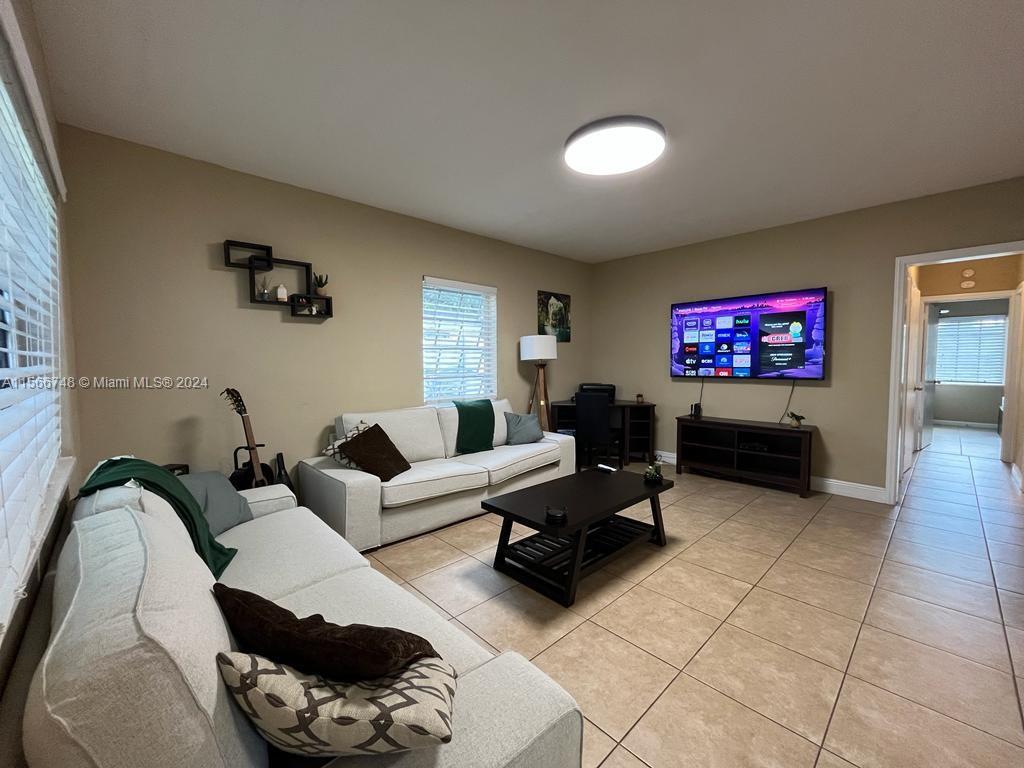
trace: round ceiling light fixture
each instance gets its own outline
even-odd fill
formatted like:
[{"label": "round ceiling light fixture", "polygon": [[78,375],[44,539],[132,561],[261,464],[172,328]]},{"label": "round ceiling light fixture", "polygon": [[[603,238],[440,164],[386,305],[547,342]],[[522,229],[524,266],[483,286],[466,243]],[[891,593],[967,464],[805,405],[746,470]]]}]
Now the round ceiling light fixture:
[{"label": "round ceiling light fixture", "polygon": [[666,145],[665,128],[655,120],[640,116],[615,116],[592,122],[575,131],[567,140],[564,151],[564,162],[572,169],[582,174],[602,176],[623,174],[640,169],[652,163],[662,155]]}]

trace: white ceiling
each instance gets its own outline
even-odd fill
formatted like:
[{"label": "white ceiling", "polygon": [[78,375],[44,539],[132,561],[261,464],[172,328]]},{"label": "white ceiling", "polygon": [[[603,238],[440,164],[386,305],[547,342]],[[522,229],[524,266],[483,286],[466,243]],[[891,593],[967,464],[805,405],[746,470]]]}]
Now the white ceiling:
[{"label": "white ceiling", "polygon": [[[1024,174],[1024,12],[1020,0],[690,0],[597,2],[583,0],[93,0],[34,0],[60,121],[293,184],[585,261],[599,261]],[[601,178],[577,176],[560,162],[565,137],[591,119],[622,113],[648,114],[666,126],[670,147],[659,163],[630,175]]]}]

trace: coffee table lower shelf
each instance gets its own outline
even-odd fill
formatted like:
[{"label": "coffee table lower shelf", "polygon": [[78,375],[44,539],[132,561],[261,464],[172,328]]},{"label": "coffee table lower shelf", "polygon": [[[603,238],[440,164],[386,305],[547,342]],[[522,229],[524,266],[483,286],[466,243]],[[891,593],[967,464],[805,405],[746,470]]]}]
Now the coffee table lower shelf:
[{"label": "coffee table lower shelf", "polygon": [[494,568],[514,578],[535,590],[568,607],[575,601],[576,588],[579,578],[602,568],[607,562],[635,545],[650,541],[657,543],[657,526],[628,518],[615,515],[592,525],[589,529],[565,536],[556,536],[548,533],[540,532],[498,548],[495,555]]}]

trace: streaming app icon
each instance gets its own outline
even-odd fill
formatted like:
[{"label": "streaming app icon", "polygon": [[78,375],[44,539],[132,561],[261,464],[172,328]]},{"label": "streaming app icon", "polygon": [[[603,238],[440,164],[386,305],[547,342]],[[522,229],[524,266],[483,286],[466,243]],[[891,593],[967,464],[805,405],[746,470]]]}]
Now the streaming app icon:
[{"label": "streaming app icon", "polygon": [[685,369],[683,373],[683,377],[697,377],[699,372],[695,369]]},{"label": "streaming app icon", "polygon": [[737,315],[734,319],[734,323],[736,328],[743,327],[749,327],[751,324],[751,315]]},{"label": "streaming app icon", "polygon": [[684,321],[684,328],[688,330],[693,329],[699,329],[699,322],[698,318],[685,318]]},{"label": "streaming app icon", "polygon": [[715,369],[712,367],[708,368],[698,368],[698,375],[703,377],[708,376],[715,376]]},{"label": "streaming app icon", "polygon": [[730,328],[729,330],[716,330],[715,337],[717,341],[733,341],[733,332]]},{"label": "streaming app icon", "polygon": [[684,343],[694,343],[698,342],[700,332],[695,330],[686,330],[684,332],[683,339]]},{"label": "streaming app icon", "polygon": [[719,342],[716,347],[716,352],[721,353],[728,353],[733,351],[731,342]]},{"label": "streaming app icon", "polygon": [[731,368],[715,368],[715,377],[729,377],[733,376]]},{"label": "streaming app icon", "polygon": [[701,327],[705,329],[709,329],[713,327],[713,318],[702,318],[701,323]]},{"label": "streaming app icon", "polygon": [[733,326],[733,316],[720,316],[715,319],[716,321],[716,328],[723,329],[727,328],[731,329]]},{"label": "streaming app icon", "polygon": [[699,333],[699,342],[715,342],[715,330],[700,330]]},{"label": "streaming app icon", "polygon": [[751,339],[750,330],[738,329],[738,328],[734,330],[734,340],[741,340],[748,341]]},{"label": "streaming app icon", "polygon": [[751,356],[748,354],[744,355],[738,354],[733,355],[733,366],[740,368],[749,368],[751,364]]},{"label": "streaming app icon", "polygon": [[[696,356],[686,356],[683,362],[685,366],[690,367],[694,367],[698,365],[698,360]],[[748,359],[748,365],[749,363],[749,357]]]},{"label": "streaming app icon", "polygon": [[698,344],[685,344],[683,350],[684,354],[694,354],[698,352]]},{"label": "streaming app icon", "polygon": [[733,354],[716,354],[715,359],[716,368],[731,368],[733,363]]},{"label": "streaming app icon", "polygon": [[700,354],[713,354],[715,350],[715,344],[712,342],[700,342],[698,350]]},{"label": "streaming app icon", "polygon": [[733,351],[738,354],[749,354],[751,351],[751,343],[748,341],[740,341],[736,340],[733,345]]},{"label": "streaming app icon", "polygon": [[699,365],[703,367],[714,367],[715,363],[715,358],[713,354],[711,355],[701,355],[699,359]]},{"label": "streaming app icon", "polygon": [[750,377],[751,373],[749,368],[733,368],[733,377]]}]

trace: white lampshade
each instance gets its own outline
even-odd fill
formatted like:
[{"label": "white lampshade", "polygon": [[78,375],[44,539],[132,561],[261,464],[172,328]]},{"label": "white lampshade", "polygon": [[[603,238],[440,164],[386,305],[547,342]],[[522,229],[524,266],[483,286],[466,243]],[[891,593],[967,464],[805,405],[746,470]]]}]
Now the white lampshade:
[{"label": "white lampshade", "polygon": [[520,337],[520,361],[544,361],[557,359],[557,337],[552,335],[530,335]]}]

